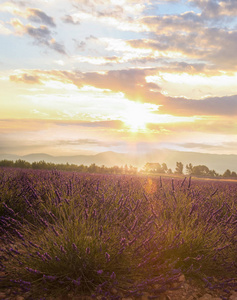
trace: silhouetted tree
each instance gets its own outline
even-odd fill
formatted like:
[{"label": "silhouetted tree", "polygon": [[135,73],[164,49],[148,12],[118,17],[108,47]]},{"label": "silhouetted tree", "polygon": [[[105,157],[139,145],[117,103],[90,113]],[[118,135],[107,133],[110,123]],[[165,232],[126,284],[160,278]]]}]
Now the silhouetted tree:
[{"label": "silhouetted tree", "polygon": [[179,174],[183,174],[183,163],[181,162],[176,162],[176,164],[175,173]]},{"label": "silhouetted tree", "polygon": [[161,163],[146,163],[145,167],[144,165],[144,169],[146,172],[153,173],[162,173],[162,168],[160,164]]},{"label": "silhouetted tree", "polygon": [[0,167],[14,167],[14,162],[9,160],[4,160],[0,161]]},{"label": "silhouetted tree", "polygon": [[25,161],[26,160],[23,160],[19,159],[15,161],[14,166],[14,167],[19,168],[31,168],[31,164],[30,163]]},{"label": "silhouetted tree", "polygon": [[224,173],[223,176],[224,177],[231,177],[231,172],[228,168]]},{"label": "silhouetted tree", "polygon": [[165,164],[167,163],[162,163],[162,169],[163,173],[166,173],[168,169],[167,165]]},{"label": "silhouetted tree", "polygon": [[204,165],[197,165],[199,166],[194,166],[192,170],[192,174],[195,175],[205,175],[203,176],[209,175],[209,171],[210,172],[208,167]]},{"label": "silhouetted tree", "polygon": [[193,165],[190,163],[186,165],[186,173],[189,175],[191,175],[193,171]]}]

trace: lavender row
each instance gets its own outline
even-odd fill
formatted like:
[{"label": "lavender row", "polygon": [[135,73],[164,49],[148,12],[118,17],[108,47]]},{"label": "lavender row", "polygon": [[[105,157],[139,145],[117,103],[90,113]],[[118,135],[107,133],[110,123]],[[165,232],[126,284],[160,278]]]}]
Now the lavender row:
[{"label": "lavender row", "polygon": [[140,295],[149,288],[155,296],[168,288],[182,273],[188,277],[195,278],[210,288],[237,289],[236,277],[237,271],[236,259],[237,249],[237,183],[194,181],[190,178],[176,179],[139,176],[84,174],[66,172],[6,169],[0,169],[0,267],[5,274],[0,284],[16,293],[28,295],[29,299],[36,299],[42,292],[46,295],[66,294],[70,292],[77,294],[103,295],[109,299],[119,299],[120,295],[112,295],[113,287],[127,295]]}]

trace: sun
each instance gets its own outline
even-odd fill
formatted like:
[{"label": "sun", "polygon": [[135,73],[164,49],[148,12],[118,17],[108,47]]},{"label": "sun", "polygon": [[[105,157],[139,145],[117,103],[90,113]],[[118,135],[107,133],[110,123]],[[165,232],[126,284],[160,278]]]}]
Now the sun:
[{"label": "sun", "polygon": [[149,121],[149,116],[151,113],[143,106],[145,105],[135,103],[131,103],[123,113],[122,121],[129,127],[130,131],[136,132],[137,131],[142,131],[146,130],[146,125]]}]

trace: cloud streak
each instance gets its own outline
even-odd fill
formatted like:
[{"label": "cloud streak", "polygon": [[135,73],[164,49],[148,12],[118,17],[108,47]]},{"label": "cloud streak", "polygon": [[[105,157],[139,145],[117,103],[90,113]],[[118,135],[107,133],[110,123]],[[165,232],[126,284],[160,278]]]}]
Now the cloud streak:
[{"label": "cloud streak", "polygon": [[82,73],[80,72],[62,72],[54,71],[42,72],[36,70],[29,74],[25,73],[17,76],[13,75],[10,76],[10,80],[28,83],[39,83],[43,80],[48,79],[59,81],[72,83],[80,89],[84,86],[90,86],[104,90],[109,90],[116,93],[123,92],[128,99],[136,102],[151,103],[159,105],[159,113],[171,114],[177,116],[227,116],[232,117],[237,115],[237,95],[222,97],[210,97],[200,100],[181,98],[168,97],[161,94],[158,84],[146,82],[146,77],[154,72],[154,69],[133,69],[131,70],[123,70],[109,71],[102,74],[95,72]]}]

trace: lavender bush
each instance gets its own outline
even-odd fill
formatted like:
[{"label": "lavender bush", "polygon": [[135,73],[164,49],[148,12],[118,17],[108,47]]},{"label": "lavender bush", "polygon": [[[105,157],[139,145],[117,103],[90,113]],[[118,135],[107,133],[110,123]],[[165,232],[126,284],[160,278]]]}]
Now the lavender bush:
[{"label": "lavender bush", "polygon": [[232,289],[237,288],[236,278],[237,268],[236,262],[237,250],[237,183],[195,181],[176,179],[150,177],[82,174],[66,172],[6,169],[2,168],[0,172],[0,254],[1,258],[0,267],[5,274],[0,284],[4,287],[11,289],[13,293],[27,295],[28,299],[38,299],[49,296],[66,295],[70,292],[76,294],[102,295],[110,299],[120,299],[120,294],[112,294],[113,287],[124,295],[141,295],[146,289],[156,295],[167,289],[182,273],[211,288]]}]

